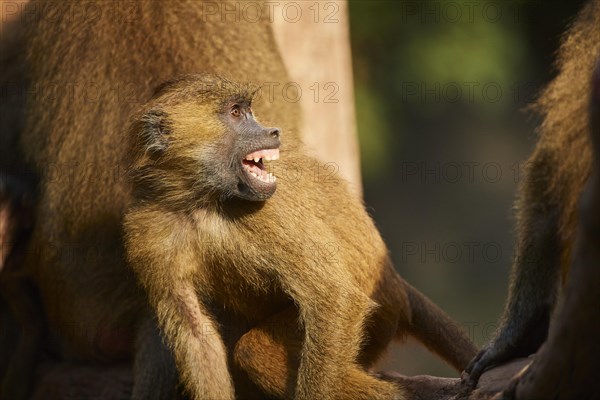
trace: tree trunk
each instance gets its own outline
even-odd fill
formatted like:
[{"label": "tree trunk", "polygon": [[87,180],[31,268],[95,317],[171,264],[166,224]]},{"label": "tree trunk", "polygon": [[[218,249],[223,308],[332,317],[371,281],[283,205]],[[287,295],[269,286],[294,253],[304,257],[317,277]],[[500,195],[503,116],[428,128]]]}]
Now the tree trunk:
[{"label": "tree trunk", "polygon": [[346,1],[282,1],[280,7],[275,7],[273,29],[283,59],[294,85],[301,89],[300,103],[304,115],[302,133],[306,144],[313,149],[318,157],[338,169],[340,175],[348,180],[356,193],[361,194],[361,188],[359,150],[356,129],[353,82],[349,30],[348,8]]}]

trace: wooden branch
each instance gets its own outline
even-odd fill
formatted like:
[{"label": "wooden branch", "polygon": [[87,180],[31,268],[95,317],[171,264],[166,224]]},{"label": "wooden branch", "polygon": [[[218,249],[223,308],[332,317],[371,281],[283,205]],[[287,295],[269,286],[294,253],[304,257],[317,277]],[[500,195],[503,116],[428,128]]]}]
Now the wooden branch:
[{"label": "wooden branch", "polygon": [[476,388],[472,389],[464,386],[459,378],[445,378],[426,375],[409,377],[393,372],[387,372],[381,374],[383,378],[397,383],[406,389],[408,395],[410,400],[495,400],[503,390],[507,388],[513,377],[530,364],[531,358],[522,358],[514,360],[502,365],[486,371],[482,376]]}]

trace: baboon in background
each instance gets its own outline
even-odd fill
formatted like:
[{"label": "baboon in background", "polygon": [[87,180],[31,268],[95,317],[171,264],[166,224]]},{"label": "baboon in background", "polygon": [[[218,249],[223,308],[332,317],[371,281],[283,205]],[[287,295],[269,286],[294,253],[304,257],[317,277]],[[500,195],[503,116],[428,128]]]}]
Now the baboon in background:
[{"label": "baboon in background", "polygon": [[600,399],[600,387],[597,383],[600,375],[597,366],[597,361],[600,357],[600,348],[597,344],[600,333],[600,321],[597,317],[600,300],[600,293],[597,289],[600,285],[600,238],[598,234],[600,225],[600,57],[597,62],[592,85],[590,107],[590,130],[593,153],[593,171],[582,194],[579,204],[578,230],[569,277],[564,290],[564,298],[558,309],[547,340],[537,353],[532,363],[510,383],[509,387],[503,394],[503,399],[536,400],[555,399],[565,400]]},{"label": "baboon in background", "polygon": [[[360,201],[351,195],[343,179],[316,180],[314,171],[325,167],[308,154],[296,137],[282,139],[280,162],[280,129],[263,127],[253,118],[251,89],[212,75],[186,76],[167,84],[133,122],[130,134],[131,175],[136,199],[125,218],[125,241],[129,260],[156,313],[166,341],[174,354],[181,379],[194,399],[233,399],[235,390],[227,364],[234,364],[271,397],[305,399],[404,399],[401,388],[369,375],[366,370],[378,359],[392,338],[412,334],[461,371],[477,350],[456,323],[395,273],[387,249]],[[273,178],[269,169],[283,173]],[[293,179],[285,173],[294,170]]]},{"label": "baboon in background", "polygon": [[546,339],[552,313],[563,282],[567,279],[577,224],[577,205],[585,183],[590,175],[592,167],[592,154],[589,134],[591,79],[595,62],[600,55],[600,0],[594,0],[584,7],[564,38],[558,57],[559,74],[543,92],[535,107],[544,118],[537,147],[527,163],[526,178],[522,181],[516,206],[518,213],[518,245],[511,278],[508,300],[500,326],[495,338],[483,348],[467,369],[472,383],[477,381],[486,368],[509,359],[534,353]]},{"label": "baboon in background", "polygon": [[[26,155],[11,162],[10,167],[26,160],[40,174],[39,195],[35,211],[36,219],[23,268],[39,289],[54,352],[66,359],[106,362],[130,359],[135,353],[134,365],[149,365],[148,354],[165,356],[151,364],[170,363],[168,351],[158,352],[162,342],[142,294],[125,263],[121,232],[122,217],[130,199],[130,190],[124,178],[124,138],[128,117],[139,104],[147,101],[158,83],[182,74],[207,71],[263,83],[277,83],[254,105],[268,124],[276,119],[289,136],[298,135],[300,112],[296,104],[284,100],[280,87],[289,81],[273,39],[267,13],[258,21],[227,17],[220,11],[240,8],[236,1],[209,4],[217,13],[209,13],[208,3],[196,1],[168,2],[92,2],[70,3],[36,1],[28,4],[19,21],[25,25],[25,39],[14,44],[10,54],[25,51],[24,66],[13,80],[27,97],[22,132],[16,133],[20,146],[8,148]],[[25,379],[29,371],[3,383],[3,396],[14,400],[26,397],[33,385]],[[137,369],[134,397],[142,399],[164,398],[157,388],[169,386],[143,380],[146,370]],[[2,66],[4,76],[14,64],[7,63]]]}]

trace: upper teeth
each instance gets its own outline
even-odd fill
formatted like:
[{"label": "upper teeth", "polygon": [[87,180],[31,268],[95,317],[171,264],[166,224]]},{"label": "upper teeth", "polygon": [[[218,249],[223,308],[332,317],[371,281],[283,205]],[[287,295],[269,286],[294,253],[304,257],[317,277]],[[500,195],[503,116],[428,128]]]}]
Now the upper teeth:
[{"label": "upper teeth", "polygon": [[253,160],[253,161],[258,163],[261,159],[264,159],[268,161],[274,160],[278,160],[279,158],[279,149],[267,149],[265,150],[260,150],[247,155],[245,158],[247,160]]}]

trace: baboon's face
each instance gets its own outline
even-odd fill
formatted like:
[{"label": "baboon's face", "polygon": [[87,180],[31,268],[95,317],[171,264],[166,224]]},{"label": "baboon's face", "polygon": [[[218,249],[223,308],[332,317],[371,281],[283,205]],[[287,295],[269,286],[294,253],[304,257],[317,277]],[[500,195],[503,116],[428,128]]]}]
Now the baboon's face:
[{"label": "baboon's face", "polygon": [[272,196],[276,188],[276,178],[273,174],[268,172],[264,162],[279,159],[280,133],[279,128],[270,128],[264,127],[254,119],[250,103],[244,102],[230,102],[221,115],[227,131],[226,135],[228,138],[226,147],[230,147],[230,161],[227,167],[231,171],[226,171],[223,178],[229,180],[229,190],[236,196],[247,200],[262,201]]},{"label": "baboon's face", "polygon": [[226,101],[200,101],[196,99],[152,107],[139,121],[137,126],[141,134],[137,135],[140,147],[134,151],[141,151],[141,165],[136,174],[144,191],[162,191],[164,198],[192,202],[196,199],[224,199],[239,198],[252,201],[264,201],[271,197],[276,189],[276,177],[267,170],[265,162],[279,159],[280,133],[279,128],[267,128],[258,123],[254,117],[250,99],[234,95]]}]

